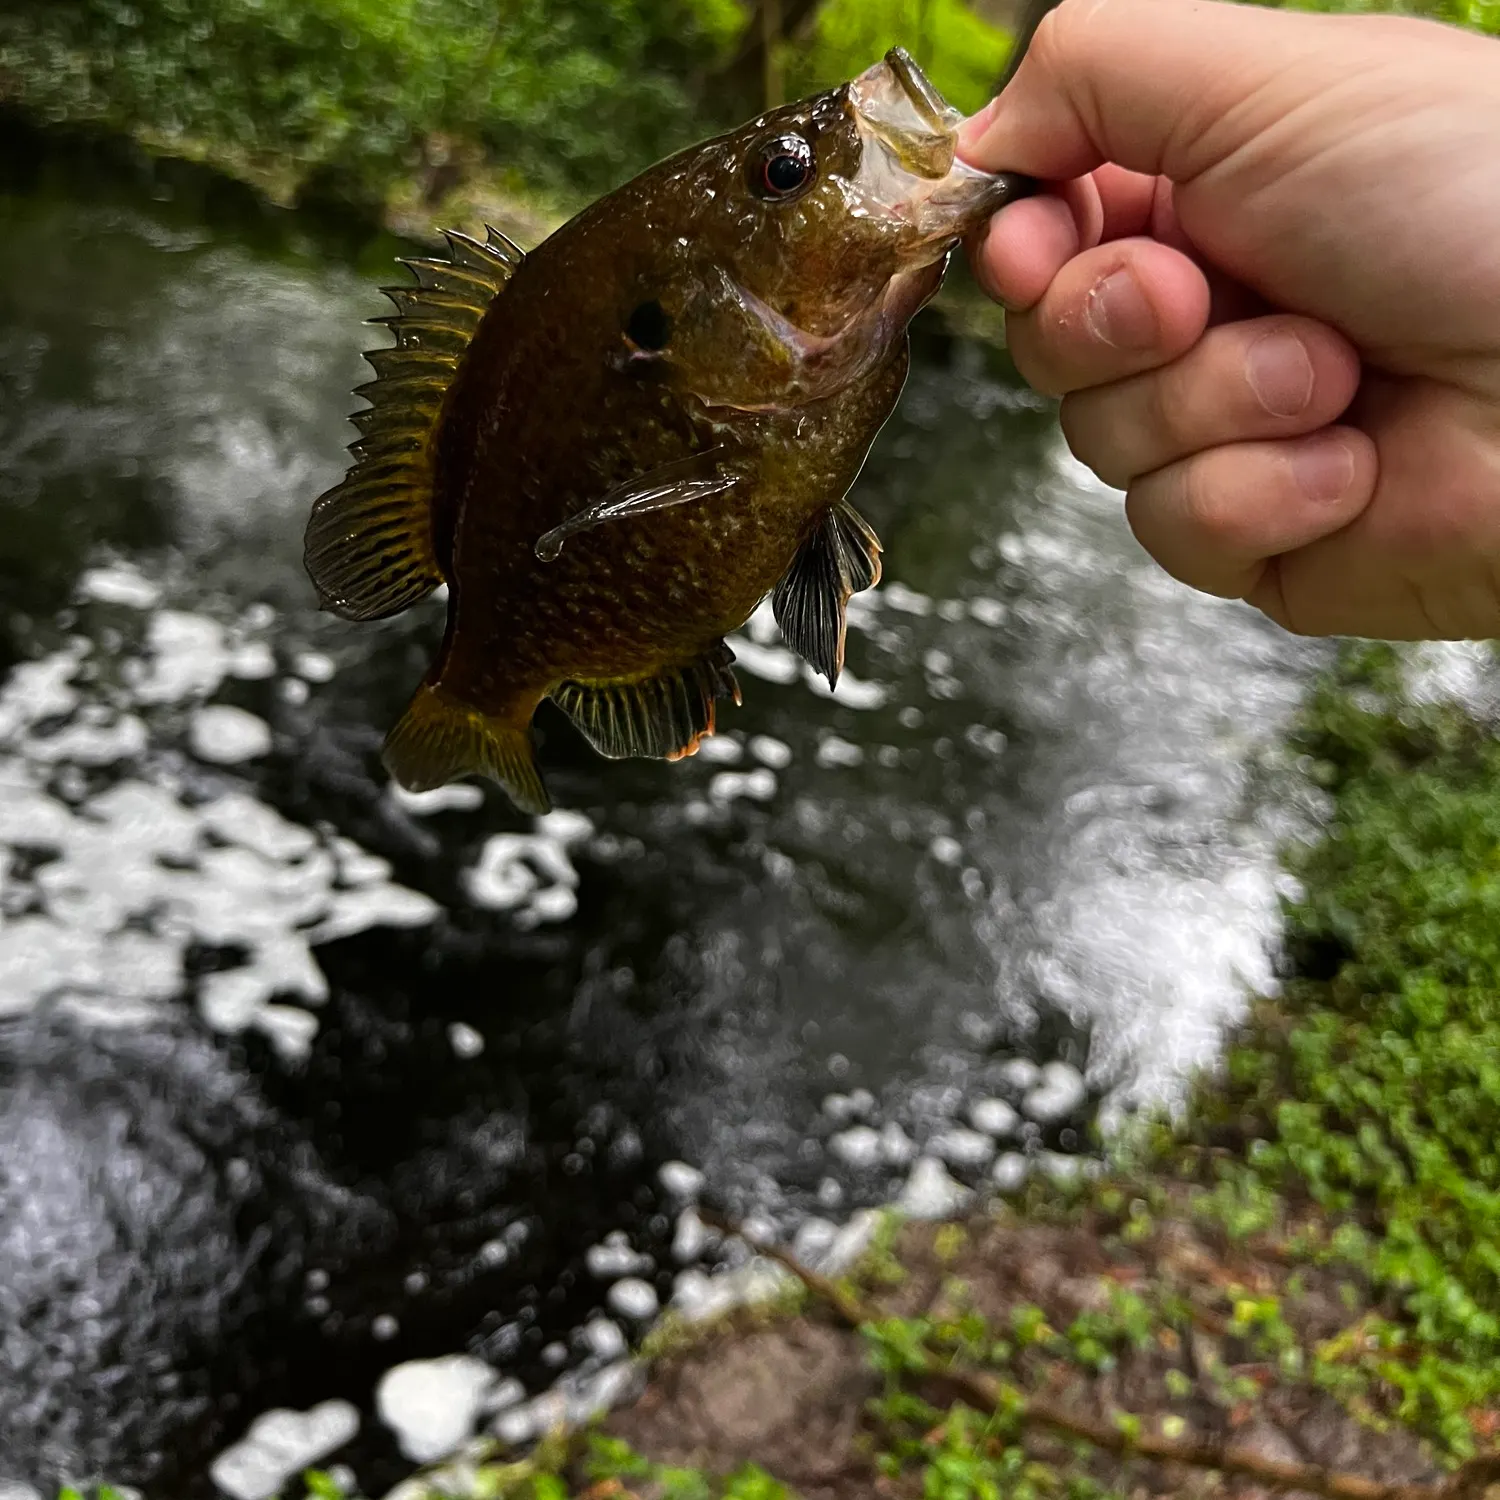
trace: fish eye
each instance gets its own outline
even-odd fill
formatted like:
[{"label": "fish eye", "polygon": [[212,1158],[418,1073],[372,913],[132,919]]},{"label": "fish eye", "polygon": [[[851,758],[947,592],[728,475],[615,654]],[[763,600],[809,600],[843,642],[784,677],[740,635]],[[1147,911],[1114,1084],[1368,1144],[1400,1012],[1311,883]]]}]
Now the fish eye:
[{"label": "fish eye", "polygon": [[625,326],[626,337],[637,349],[647,352],[656,352],[664,348],[671,336],[671,320],[659,302],[653,299],[640,304],[630,313]]},{"label": "fish eye", "polygon": [[764,199],[784,201],[796,195],[810,183],[814,175],[815,157],[811,144],[800,135],[787,134],[768,141],[753,155],[749,164],[749,183],[752,191]]}]

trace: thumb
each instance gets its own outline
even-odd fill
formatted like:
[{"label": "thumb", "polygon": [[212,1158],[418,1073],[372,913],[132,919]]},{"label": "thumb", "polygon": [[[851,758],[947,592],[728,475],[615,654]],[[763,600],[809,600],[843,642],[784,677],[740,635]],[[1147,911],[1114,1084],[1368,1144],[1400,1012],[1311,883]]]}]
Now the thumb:
[{"label": "thumb", "polygon": [[[992,171],[1013,171],[1053,181],[1078,177],[1107,161],[1184,183],[1228,157],[1278,122],[1301,100],[1315,98],[1359,67],[1348,17],[1314,15],[1208,0],[1065,0],[1040,24],[1013,80],[993,102],[964,125],[959,153],[973,165]],[[1376,41],[1366,29],[1357,40]]]}]

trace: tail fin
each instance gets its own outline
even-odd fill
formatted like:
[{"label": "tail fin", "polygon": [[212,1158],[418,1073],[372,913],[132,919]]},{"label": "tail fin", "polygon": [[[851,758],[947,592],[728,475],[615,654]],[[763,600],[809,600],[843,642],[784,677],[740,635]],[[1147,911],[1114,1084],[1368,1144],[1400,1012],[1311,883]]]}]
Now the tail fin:
[{"label": "tail fin", "polygon": [[382,760],[395,779],[410,791],[429,790],[465,774],[482,774],[501,784],[521,811],[539,815],[551,809],[535,758],[528,721],[516,723],[488,716],[444,694],[440,689],[426,683],[419,687],[405,713],[387,737]]}]

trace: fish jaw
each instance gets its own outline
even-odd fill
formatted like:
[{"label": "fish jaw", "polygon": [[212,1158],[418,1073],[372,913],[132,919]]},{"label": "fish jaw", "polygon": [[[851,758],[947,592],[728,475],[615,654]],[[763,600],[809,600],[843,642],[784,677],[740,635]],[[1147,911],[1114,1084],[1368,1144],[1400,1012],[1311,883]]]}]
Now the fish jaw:
[{"label": "fish jaw", "polygon": [[848,105],[859,131],[862,148],[858,170],[845,186],[850,212],[863,217],[886,217],[900,222],[911,234],[902,257],[909,266],[938,258],[1007,203],[1036,191],[1034,180],[1012,173],[987,174],[956,157],[957,133],[963,116],[946,102],[906,51],[898,46],[849,85]]},{"label": "fish jaw", "polygon": [[887,357],[903,337],[910,320],[939,291],[946,268],[946,254],[895,274],[878,296],[831,335],[815,334],[794,324],[753,293],[726,277],[726,284],[748,320],[785,361],[786,373],[775,400],[754,404],[704,401],[707,406],[721,405],[746,413],[784,412],[830,396],[858,381]]}]

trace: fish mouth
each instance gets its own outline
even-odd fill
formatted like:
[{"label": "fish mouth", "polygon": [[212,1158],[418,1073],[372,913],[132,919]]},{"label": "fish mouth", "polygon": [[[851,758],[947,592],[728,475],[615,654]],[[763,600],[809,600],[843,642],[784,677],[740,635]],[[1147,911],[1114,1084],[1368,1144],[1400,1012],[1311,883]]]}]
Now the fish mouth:
[{"label": "fish mouth", "polygon": [[954,164],[960,112],[948,105],[905,48],[893,47],[882,60],[854,79],[850,87],[850,103],[865,133],[879,141],[905,170],[922,178],[941,179]]},{"label": "fish mouth", "polygon": [[860,214],[882,213],[904,221],[917,231],[916,243],[907,248],[909,257],[942,254],[1006,203],[1036,190],[1033,180],[1015,174],[983,172],[956,158],[958,127],[964,117],[945,100],[904,48],[895,47],[879,62],[854,79],[849,87],[849,105],[861,137],[862,152],[858,171],[848,184],[851,209]]}]

